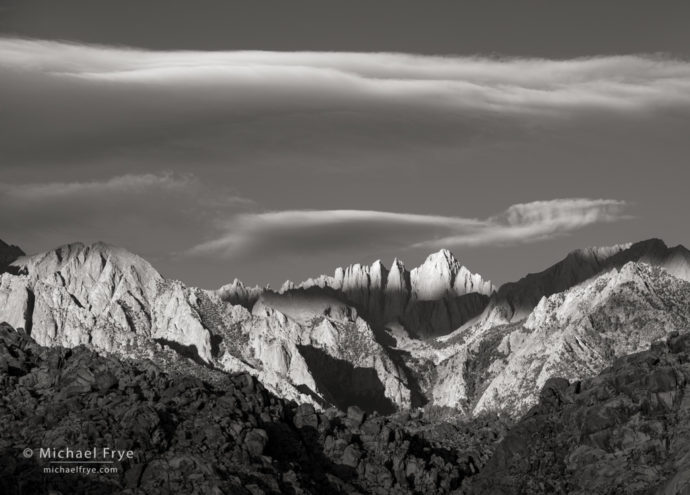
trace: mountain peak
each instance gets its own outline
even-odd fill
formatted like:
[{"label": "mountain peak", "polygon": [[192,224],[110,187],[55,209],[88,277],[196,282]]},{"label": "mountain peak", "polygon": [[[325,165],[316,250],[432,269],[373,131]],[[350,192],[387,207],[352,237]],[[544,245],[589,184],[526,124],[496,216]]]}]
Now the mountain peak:
[{"label": "mountain peak", "polygon": [[4,272],[7,267],[17,259],[25,254],[19,247],[5,243],[4,241],[0,240],[0,273]]},{"label": "mountain peak", "polygon": [[448,266],[452,266],[460,263],[459,262],[452,252],[445,248],[433,253],[432,253],[426,258],[425,263],[432,263],[445,262]]},{"label": "mountain peak", "polygon": [[4,248],[11,247],[11,245],[5,242],[1,239],[0,240],[0,249]]},{"label": "mountain peak", "polygon": [[412,270],[410,276],[413,294],[418,301],[435,300],[450,295],[461,295],[473,292],[489,295],[493,292],[493,286],[490,281],[485,281],[479,274],[474,274],[461,264],[449,250],[443,249],[428,256],[422,265]]},{"label": "mountain peak", "polygon": [[597,373],[608,366],[613,358],[635,352],[666,336],[671,331],[685,331],[690,321],[690,310],[685,302],[690,296],[690,283],[673,276],[659,266],[632,260],[621,266],[616,266],[564,291],[543,297],[521,325],[505,326],[507,333],[513,332],[514,337],[505,337],[510,344],[499,358],[506,364],[490,381],[476,405],[475,413],[508,408],[512,409],[511,414],[521,414],[537,400],[539,390],[548,378],[565,374],[572,379],[579,379]]},{"label": "mountain peak", "polygon": [[380,259],[378,259],[373,262],[369,268],[370,272],[375,272],[380,273],[385,272],[388,270],[387,269]]},{"label": "mountain peak", "polygon": [[[214,292],[219,295],[221,299],[234,305],[240,305],[250,309],[264,290],[258,286],[248,287],[239,279],[235,277],[232,282],[224,285]],[[286,281],[280,291],[286,291],[290,289],[295,285],[291,281]]]},{"label": "mountain peak", "polygon": [[498,318],[505,323],[526,317],[539,302],[542,297],[564,291],[613,268],[620,268],[630,261],[639,261],[658,266],[681,279],[690,280],[690,255],[684,247],[669,249],[664,241],[656,237],[638,242],[596,247],[590,247],[573,250],[562,260],[538,273],[531,273],[517,281],[503,284],[498,291],[497,297],[485,312],[486,324],[496,324]]},{"label": "mountain peak", "polygon": [[34,273],[40,276],[47,273],[61,271],[85,271],[93,274],[100,273],[107,269],[112,272],[117,272],[127,276],[131,276],[143,283],[149,283],[163,279],[154,267],[144,259],[124,248],[113,246],[100,241],[90,244],[77,242],[63,245],[51,251],[23,258],[22,265],[26,267],[30,273]]},{"label": "mountain peak", "polygon": [[645,240],[644,240],[633,243],[632,246],[637,246],[644,247],[648,249],[655,249],[664,250],[668,248],[667,244],[662,239],[658,238],[650,238]]}]

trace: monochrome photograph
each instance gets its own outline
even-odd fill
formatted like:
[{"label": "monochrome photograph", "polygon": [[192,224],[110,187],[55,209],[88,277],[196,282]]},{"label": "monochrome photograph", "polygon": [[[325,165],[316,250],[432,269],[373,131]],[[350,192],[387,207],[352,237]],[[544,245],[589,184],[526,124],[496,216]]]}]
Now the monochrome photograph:
[{"label": "monochrome photograph", "polygon": [[0,495],[331,495],[652,495],[690,495],[690,90],[690,2],[497,0],[421,1],[213,0],[0,0]]}]

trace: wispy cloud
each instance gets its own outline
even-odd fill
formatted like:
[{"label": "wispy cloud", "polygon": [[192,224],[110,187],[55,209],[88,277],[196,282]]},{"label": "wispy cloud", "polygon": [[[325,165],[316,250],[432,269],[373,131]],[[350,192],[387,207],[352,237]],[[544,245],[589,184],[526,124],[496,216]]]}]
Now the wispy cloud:
[{"label": "wispy cloud", "polygon": [[192,187],[198,187],[198,181],[191,175],[185,175],[181,176],[170,173],[160,174],[129,174],[98,180],[66,182],[4,183],[0,182],[0,193],[6,197],[21,201],[54,201],[62,199],[68,199],[72,200],[79,196],[89,196],[98,197],[118,195],[137,195],[154,191],[182,192]]},{"label": "wispy cloud", "polygon": [[477,57],[442,57],[389,53],[213,51],[157,51],[0,37],[0,104],[0,145],[9,166],[60,161],[86,164],[123,155],[146,159],[146,163],[212,163],[235,168],[248,164],[265,168],[289,161],[305,168],[334,167],[337,159],[345,170],[367,161],[379,164],[390,158],[404,166],[396,151],[407,156],[445,150],[454,153],[465,145],[518,139],[532,135],[544,136],[559,126],[585,122],[587,131],[610,117],[653,122],[690,112],[690,62],[662,56],[626,55],[559,60]]},{"label": "wispy cloud", "polygon": [[505,212],[489,218],[483,222],[481,227],[475,231],[462,231],[443,237],[415,243],[414,247],[439,248],[450,246],[477,246],[491,244],[512,244],[534,242],[574,231],[593,224],[615,222],[629,217],[622,215],[627,203],[622,201],[606,199],[578,199],[561,199],[546,201],[538,201],[510,206]]},{"label": "wispy cloud", "polygon": [[0,66],[44,75],[66,82],[70,80],[101,85],[177,88],[180,92],[175,97],[197,95],[200,88],[205,91],[203,98],[194,98],[197,104],[222,102],[225,108],[270,108],[280,103],[282,107],[333,108],[356,101],[397,101],[402,104],[461,109],[472,108],[493,112],[539,112],[549,109],[580,107],[632,109],[677,103],[690,104],[690,63],[657,56],[613,56],[573,59],[564,61],[520,58],[444,57],[381,53],[259,52],[251,51],[209,52],[177,51],[161,52],[109,47],[69,44],[50,41],[10,39],[0,39]]},{"label": "wispy cloud", "polygon": [[[623,197],[645,206],[638,223],[622,222],[602,240],[598,229],[588,229],[576,242],[583,245],[643,237],[663,226],[667,234],[682,210],[687,118],[690,114],[690,62],[660,55],[609,56],[563,60],[482,57],[437,57],[387,53],[225,52],[156,51],[0,37],[0,168],[0,222],[5,240],[43,248],[78,239],[100,239],[154,253],[190,251],[207,259],[169,262],[171,272],[201,273],[218,283],[238,275],[253,280],[323,271],[336,262],[364,259],[386,247],[385,255],[414,256],[441,247],[511,244],[568,234],[587,226],[624,218],[626,204],[604,200],[554,201],[492,213],[526,198],[585,196]],[[519,275],[513,261],[504,260],[487,264],[495,278]],[[656,190],[635,186],[659,177],[667,194],[658,202]],[[421,215],[442,210],[452,200],[459,216]],[[301,261],[274,256],[279,253],[306,255]],[[234,265],[222,259],[249,253]],[[239,195],[255,197],[257,205]],[[264,208],[269,213],[246,213]]]},{"label": "wispy cloud", "polygon": [[398,246],[433,249],[460,246],[474,246],[533,242],[568,233],[596,223],[613,222],[624,218],[625,201],[576,198],[533,202],[513,205],[503,212],[485,219],[358,210],[297,210],[261,213],[249,213],[237,215],[225,225],[225,234],[218,238],[195,246],[187,252],[192,255],[219,255],[227,257],[267,251],[296,253],[350,248],[367,244],[382,247]]},{"label": "wispy cloud", "polygon": [[150,242],[148,237],[174,245],[189,242],[180,232],[198,235],[216,220],[216,214],[227,214],[241,211],[253,202],[224,188],[205,184],[191,174],[160,173],[148,174],[130,174],[82,181],[46,182],[0,182],[0,223],[3,227],[2,236],[11,239],[40,240],[47,237],[54,240],[47,247],[75,240],[104,240],[117,244],[139,245],[139,241]]}]

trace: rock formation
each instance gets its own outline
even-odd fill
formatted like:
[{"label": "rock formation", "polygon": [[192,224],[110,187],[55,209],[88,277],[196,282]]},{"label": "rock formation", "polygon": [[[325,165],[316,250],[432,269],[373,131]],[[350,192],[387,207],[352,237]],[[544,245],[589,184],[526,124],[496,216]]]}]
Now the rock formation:
[{"label": "rock formation", "polygon": [[[265,302],[289,297],[254,294],[238,282],[232,284],[233,290],[207,291],[187,287],[178,281],[166,280],[146,261],[124,250],[103,244],[71,244],[40,255],[22,258],[14,263],[14,272],[0,276],[0,320],[25,329],[40,345],[73,347],[85,343],[100,351],[114,352],[126,357],[155,357],[158,345],[172,348],[183,358],[190,358],[204,365],[236,372],[248,372],[256,375],[273,391],[284,397],[323,405],[335,403],[346,406],[354,404],[387,412],[410,405],[410,394],[404,374],[374,338],[372,328],[351,308],[337,302],[340,313],[324,308],[309,312],[309,318],[290,318]],[[345,383],[361,394],[348,395],[344,386],[340,397],[332,392],[334,385],[323,380],[325,362],[327,370],[339,370]],[[227,299],[249,304],[255,298],[249,309]]]},{"label": "rock formation", "polygon": [[98,243],[90,246],[77,243],[64,246],[44,254],[21,258],[14,263],[16,274],[6,273],[0,277],[0,301],[6,301],[0,308],[0,319],[27,330],[37,342],[43,345],[61,345],[69,347],[89,343],[100,349],[127,353],[127,349],[136,349],[142,340],[161,340],[193,347],[203,361],[211,361],[210,333],[202,325],[198,314],[193,307],[194,291],[186,288],[181,283],[164,280],[152,266],[141,258],[122,249]]},{"label": "rock formation", "polygon": [[[501,437],[483,423],[465,425],[432,422],[408,414],[389,417],[368,414],[359,409],[317,411],[312,405],[290,403],[272,395],[254,378],[247,374],[229,375],[173,360],[163,369],[148,360],[131,361],[100,356],[81,345],[73,349],[39,347],[28,335],[0,324],[0,492],[6,495],[64,493],[146,494],[175,493],[228,493],[243,495],[296,493],[318,495],[326,493],[448,494],[457,490],[466,478],[476,473],[490,455],[490,446]],[[42,471],[51,464],[38,455],[40,447],[80,451],[106,447],[132,451],[134,457],[114,460],[115,473],[72,474],[50,475]],[[34,450],[33,457],[22,454],[27,447]]]},{"label": "rock formation", "polygon": [[664,269],[643,263],[630,262],[619,269],[614,269],[573,288],[542,299],[526,320],[467,335],[455,354],[438,365],[438,377],[433,392],[435,404],[463,409],[469,414],[500,411],[517,418],[536,402],[539,390],[549,378],[557,376],[579,379],[595,375],[611,363],[615,358],[644,349],[653,341],[664,337],[674,331],[683,332],[690,328],[690,283],[671,275]]},{"label": "rock formation", "polygon": [[215,291],[222,300],[233,305],[241,305],[250,310],[256,301],[264,290],[258,286],[248,287],[244,285],[241,281],[235,278],[232,283],[224,285]]},{"label": "rock formation", "polygon": [[490,281],[485,281],[480,275],[471,273],[447,250],[442,250],[429,256],[421,266],[408,271],[399,259],[394,260],[389,271],[378,259],[370,266],[356,264],[337,269],[332,277],[323,276],[303,282],[297,286],[302,288],[317,287],[332,289],[342,294],[344,298],[361,311],[372,325],[382,327],[389,323],[400,322],[411,335],[424,338],[444,335],[481,313],[494,289]]},{"label": "rock formation", "polygon": [[640,242],[624,244],[608,247],[593,247],[575,250],[570,253],[561,261],[541,272],[528,275],[516,282],[508,283],[501,286],[479,319],[477,325],[487,328],[524,319],[543,297],[564,291],[599,274],[615,268],[619,268],[631,261],[638,261],[662,267],[674,276],[690,281],[690,251],[680,245],[669,249],[661,239],[651,239]]},{"label": "rock formation", "polygon": [[538,403],[511,429],[481,473],[468,484],[467,493],[504,495],[528,493],[533,494],[567,493],[577,495],[599,495],[616,493],[637,494],[657,493],[666,495],[686,493],[690,490],[690,358],[690,336],[687,332],[682,335],[670,334],[666,342],[657,342],[648,350],[617,359],[599,375],[582,381],[552,378],[544,384]]},{"label": "rock formation", "polygon": [[[387,269],[383,264],[355,265],[301,284],[286,283],[279,291],[245,287],[239,280],[212,292],[163,278],[149,263],[125,250],[101,244],[71,244],[40,255],[17,257],[0,276],[0,319],[21,330],[0,326],[0,493],[39,493],[45,487],[65,492],[158,493],[164,485],[173,492],[240,493],[678,493],[688,490],[686,389],[690,322],[690,254],[681,246],[669,248],[656,239],[635,244],[575,251],[551,268],[494,291],[492,286],[460,265],[447,250],[431,255],[421,266],[408,272],[398,259]],[[19,456],[17,449],[46,442],[79,446],[107,439],[142,453],[141,459],[119,464],[118,476],[81,478],[41,478],[42,463]],[[513,421],[518,421],[484,469],[493,447]]]},{"label": "rock formation", "polygon": [[572,380],[595,374],[617,356],[639,350],[652,340],[684,326],[688,318],[686,277],[690,267],[690,257],[684,247],[668,248],[660,241],[652,240],[636,244],[576,251],[550,269],[503,287],[492,296],[491,306],[513,308],[495,322],[481,314],[494,287],[463,267],[447,250],[432,254],[421,266],[409,271],[396,259],[389,270],[378,261],[370,266],[355,265],[298,285],[287,284],[279,291],[246,287],[237,280],[215,292],[198,289],[162,277],[148,262],[124,250],[101,244],[71,244],[40,255],[19,257],[0,278],[0,320],[26,330],[40,345],[73,347],[84,344],[100,352],[112,352],[124,357],[157,359],[163,349],[205,367],[253,374],[277,395],[321,408],[333,405],[383,413],[429,404],[462,412],[467,416],[499,412],[515,417],[534,404],[539,389],[549,377],[563,374]]},{"label": "rock formation", "polygon": [[245,362],[258,362],[259,378],[267,373],[287,379],[299,388],[306,388],[320,397],[327,403],[342,406],[357,405],[366,410],[376,410],[380,412],[391,412],[397,408],[408,408],[411,404],[410,390],[403,370],[395,364],[384,347],[378,342],[372,329],[366,321],[359,317],[356,309],[320,291],[308,290],[294,290],[282,294],[265,292],[254,305],[251,313],[239,326],[246,340],[243,344],[230,347],[238,339],[224,338],[227,354],[238,357]]}]

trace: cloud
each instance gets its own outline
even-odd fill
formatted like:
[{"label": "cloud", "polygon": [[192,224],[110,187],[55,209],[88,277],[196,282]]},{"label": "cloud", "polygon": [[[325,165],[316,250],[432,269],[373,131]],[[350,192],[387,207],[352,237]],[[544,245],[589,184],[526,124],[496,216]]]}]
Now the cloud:
[{"label": "cloud", "polygon": [[215,221],[216,212],[235,212],[253,204],[249,199],[233,194],[225,188],[207,186],[191,174],[157,173],[118,175],[101,179],[65,182],[0,182],[0,223],[3,227],[2,237],[29,244],[44,244],[42,239],[50,239],[49,247],[76,240],[100,240],[131,246],[145,246],[154,241],[175,246],[188,241],[180,232],[198,236]]},{"label": "cloud", "polygon": [[[268,107],[281,103],[286,107],[335,107],[351,99],[396,100],[433,106],[462,108],[478,107],[488,111],[537,111],[547,108],[566,108],[576,106],[639,108],[680,101],[690,104],[690,63],[660,56],[614,56],[557,60],[513,58],[446,57],[385,53],[220,51],[209,52],[179,51],[158,52],[116,47],[90,46],[49,41],[0,38],[0,66],[52,77],[63,82],[88,82],[113,88],[121,86],[164,89],[177,88],[181,93],[195,93],[201,89],[211,92],[194,99],[200,104],[221,100],[229,106]],[[286,96],[299,96],[297,100],[284,100]]]},{"label": "cloud", "polygon": [[386,53],[345,53],[224,51],[212,52],[178,51],[159,52],[117,47],[89,46],[49,41],[0,38],[0,83],[3,87],[3,113],[8,122],[0,134],[0,145],[28,162],[30,157],[86,155],[188,141],[227,148],[239,161],[244,155],[279,147],[278,154],[302,143],[305,148],[331,150],[335,140],[344,151],[356,146],[376,146],[376,142],[440,141],[448,143],[496,132],[512,137],[518,129],[525,132],[584,114],[636,112],[647,117],[652,112],[690,108],[690,63],[661,56],[614,56],[560,60],[472,57],[441,57]]},{"label": "cloud", "polygon": [[138,195],[154,191],[171,192],[181,192],[197,185],[196,179],[192,175],[176,176],[170,173],[163,174],[127,174],[102,180],[66,182],[26,183],[0,183],[0,194],[19,202],[46,202],[57,201],[66,199],[73,200],[78,197],[87,197],[100,198],[117,195],[124,196]]},{"label": "cloud", "polygon": [[541,201],[512,205],[502,214],[491,217],[485,221],[481,229],[474,232],[461,232],[437,239],[428,240],[417,243],[413,247],[442,248],[448,246],[477,246],[493,244],[512,244],[533,242],[568,233],[593,224],[614,222],[626,218],[622,213],[626,205],[623,201],[604,199],[591,200],[578,198]]},{"label": "cloud", "polygon": [[[554,204],[488,216],[506,205],[537,197],[622,197],[644,206],[639,222],[622,222],[610,229],[588,229],[576,240],[581,246],[668,234],[684,208],[682,187],[687,173],[687,124],[690,113],[690,62],[660,55],[610,56],[564,60],[481,57],[439,57],[386,53],[347,53],[216,51],[156,51],[0,37],[0,226],[0,237],[31,250],[48,249],[64,241],[97,239],[125,246],[149,257],[192,250],[206,259],[167,259],[170,272],[211,286],[240,275],[255,281],[322,271],[334,264],[382,254],[416,257],[424,251],[444,247],[526,242],[568,234],[579,228],[622,218],[626,205],[585,203],[558,210]],[[512,260],[484,262],[494,278],[519,275]],[[433,216],[425,213],[446,211],[452,203],[463,216]],[[524,248],[534,259],[543,257],[549,246]],[[279,253],[301,256],[286,263]],[[640,185],[661,180],[657,189]],[[232,264],[222,256],[243,257]]]},{"label": "cloud", "polygon": [[623,213],[627,203],[618,200],[577,198],[542,201],[513,205],[500,214],[484,219],[360,210],[296,210],[260,213],[248,213],[237,215],[225,225],[226,234],[216,239],[197,245],[187,252],[191,255],[217,255],[229,257],[270,252],[276,253],[299,254],[349,249],[369,245],[377,247],[405,247],[435,249],[465,246],[529,243],[568,233],[596,223],[613,222],[626,218]]}]

